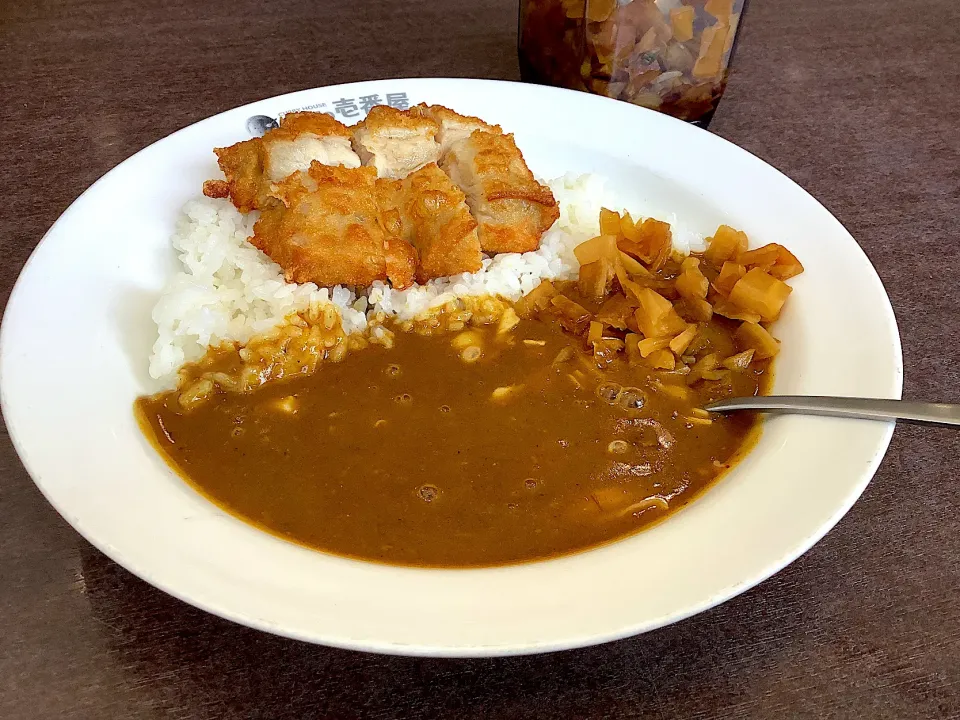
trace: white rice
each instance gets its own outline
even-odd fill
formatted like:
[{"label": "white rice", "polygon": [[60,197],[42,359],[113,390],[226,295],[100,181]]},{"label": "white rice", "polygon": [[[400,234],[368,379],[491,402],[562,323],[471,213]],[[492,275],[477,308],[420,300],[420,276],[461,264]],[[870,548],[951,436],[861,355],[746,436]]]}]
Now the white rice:
[{"label": "white rice", "polygon": [[[160,332],[150,359],[149,375],[169,383],[183,363],[199,359],[209,347],[225,342],[247,343],[251,337],[281,324],[288,315],[332,302],[340,312],[343,328],[348,333],[365,331],[369,317],[379,312],[402,320],[414,318],[457,297],[495,295],[514,301],[535,288],[543,279],[574,279],[579,267],[572,248],[599,233],[598,217],[601,206],[620,207],[604,190],[601,177],[569,174],[548,183],[560,205],[559,221],[545,234],[537,252],[502,254],[484,259],[481,271],[440,279],[399,292],[378,281],[362,297],[339,285],[330,290],[312,284],[285,283],[281,268],[248,242],[257,214],[241,215],[229,201],[203,197],[186,203],[172,239],[183,267],[165,288],[152,314]],[[675,245],[684,252],[690,251],[690,239],[675,231]]]},{"label": "white rice", "polygon": [[[172,241],[183,267],[165,287],[151,315],[158,326],[158,338],[153,348],[149,370],[151,377],[167,380],[186,362],[199,359],[210,346],[232,341],[245,343],[253,336],[277,326],[290,314],[330,302],[330,292],[313,284],[298,285],[285,282],[280,267],[247,242],[256,218],[255,214],[243,216],[228,201],[203,198],[187,202],[179,219]],[[333,300],[343,305],[344,329],[355,330],[357,315],[365,326],[362,313],[348,311],[344,304],[351,300],[350,293],[340,288],[333,291]]]}]

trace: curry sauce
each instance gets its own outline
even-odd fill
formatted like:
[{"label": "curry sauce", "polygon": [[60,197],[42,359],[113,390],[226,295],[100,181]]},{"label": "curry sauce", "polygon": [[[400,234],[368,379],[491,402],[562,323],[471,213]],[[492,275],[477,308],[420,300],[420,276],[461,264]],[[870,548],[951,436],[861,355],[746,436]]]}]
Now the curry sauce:
[{"label": "curry sauce", "polygon": [[[273,381],[247,393],[219,392],[202,404],[185,410],[174,392],[137,400],[137,413],[144,430],[171,465],[197,489],[223,508],[281,537],[330,553],[385,563],[435,567],[488,566],[548,558],[600,545],[636,532],[681,507],[718,478],[754,442],[760,421],[750,415],[708,416],[700,407],[719,396],[757,394],[769,383],[769,361],[755,361],[745,370],[693,385],[662,370],[616,358],[599,365],[580,339],[549,320],[523,319],[504,333],[496,324],[430,336],[398,331],[391,348],[372,345],[340,362],[323,364],[312,374]],[[734,321],[714,317],[705,349],[724,357],[736,351]]]}]

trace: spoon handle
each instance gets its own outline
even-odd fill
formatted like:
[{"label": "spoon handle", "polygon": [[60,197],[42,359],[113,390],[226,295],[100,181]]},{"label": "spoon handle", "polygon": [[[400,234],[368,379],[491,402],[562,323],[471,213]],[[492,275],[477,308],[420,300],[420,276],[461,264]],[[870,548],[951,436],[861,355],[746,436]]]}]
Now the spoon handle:
[{"label": "spoon handle", "polygon": [[913,423],[960,426],[960,404],[918,402],[897,400],[816,396],[757,396],[726,399],[708,404],[705,409],[712,412],[725,412],[743,410],[753,410],[774,413],[792,413],[884,421],[899,420]]}]

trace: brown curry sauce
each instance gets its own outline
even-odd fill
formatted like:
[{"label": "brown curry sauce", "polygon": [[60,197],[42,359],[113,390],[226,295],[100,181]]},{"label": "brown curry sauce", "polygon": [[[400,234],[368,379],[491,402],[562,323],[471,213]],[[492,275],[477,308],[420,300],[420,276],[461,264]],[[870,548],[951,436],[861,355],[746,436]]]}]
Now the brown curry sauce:
[{"label": "brown curry sauce", "polygon": [[[506,335],[491,326],[474,329],[483,355],[468,363],[450,333],[431,336],[397,332],[393,348],[373,346],[350,354],[343,362],[322,364],[314,374],[270,382],[249,393],[220,392],[200,406],[184,411],[173,392],[137,400],[136,412],[146,433],[170,464],[199,491],[226,510],[276,535],[319,550],[365,560],[428,567],[489,566],[548,558],[609,543],[651,525],[690,501],[751,447],[759,432],[759,420],[746,415],[704,417],[703,404],[724,395],[755,395],[769,385],[769,361],[754,361],[747,372],[727,373],[725,382],[701,382],[685,390],[686,398],[670,392],[670,374],[616,360],[600,370],[579,339],[547,320],[523,320]],[[735,351],[734,322],[714,317],[708,348],[725,356]]]}]

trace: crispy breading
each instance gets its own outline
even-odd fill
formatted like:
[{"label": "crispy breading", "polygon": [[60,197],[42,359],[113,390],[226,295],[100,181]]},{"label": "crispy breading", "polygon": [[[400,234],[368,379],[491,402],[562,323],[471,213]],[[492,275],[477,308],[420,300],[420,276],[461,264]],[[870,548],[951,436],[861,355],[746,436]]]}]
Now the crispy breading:
[{"label": "crispy breading", "polygon": [[392,286],[396,289],[406,289],[414,283],[419,262],[418,252],[413,245],[396,235],[392,235],[388,233],[386,237],[384,246],[386,274]]},{"label": "crispy breading", "polygon": [[319,137],[330,136],[337,136],[349,139],[351,135],[350,128],[339,122],[332,116],[326,113],[302,111],[286,113],[281,119],[279,127],[271,130],[264,134],[264,137],[292,140],[304,133],[311,133]]},{"label": "crispy breading", "polygon": [[381,178],[400,179],[428,163],[439,161],[440,147],[436,140],[439,125],[428,117],[382,105],[372,107],[363,122],[353,127],[353,147],[363,164],[374,166]]},{"label": "crispy breading", "polygon": [[477,272],[481,267],[482,259],[476,221],[470,213],[463,193],[435,163],[430,163],[399,181],[378,180],[381,193],[381,203],[384,208],[388,227],[417,249],[420,262],[416,275],[417,281],[422,283],[432,279],[467,272]]},{"label": "crispy breading", "polygon": [[348,168],[324,165],[314,161],[307,172],[299,171],[274,185],[273,196],[277,201],[263,209],[250,242],[283,267],[286,280],[299,283],[312,282],[322,286],[345,285],[365,287],[377,280],[390,280],[394,287],[404,288],[412,284],[416,262],[416,252],[399,237],[389,235],[382,220],[376,188],[376,172],[371,168]]},{"label": "crispy breading", "polygon": [[[259,137],[226,147],[214,149],[220,168],[226,177],[226,181],[209,181],[204,184],[204,194],[213,197],[228,197],[241,212],[247,212],[259,208],[268,188],[263,185],[263,145]],[[227,191],[224,195],[224,185]]]},{"label": "crispy breading", "polygon": [[465,194],[467,204],[479,224],[479,238],[482,249],[487,252],[526,252],[538,249],[541,236],[559,218],[559,206],[549,188],[537,182],[516,145],[512,135],[477,130],[452,145],[441,162],[442,168]]},{"label": "crispy breading", "polygon": [[223,180],[208,180],[203,182],[203,194],[208,197],[215,198],[230,198],[230,184]]},{"label": "crispy breading", "polygon": [[204,184],[204,193],[211,197],[228,197],[242,213],[270,205],[270,186],[299,170],[306,170],[314,160],[327,165],[342,165],[346,167],[360,167],[360,160],[350,147],[350,129],[325,113],[298,112],[285,115],[281,120],[279,127],[269,131],[261,137],[237,143],[231,146],[215,149],[220,167],[226,177],[226,181],[210,181]]},{"label": "crispy breading", "polygon": [[470,136],[474,131],[479,130],[498,133],[503,132],[499,126],[491,125],[476,117],[462,115],[442,105],[428,105],[421,103],[409,109],[411,114],[431,119],[439,126],[436,138],[440,145],[442,158],[453,144]]}]

